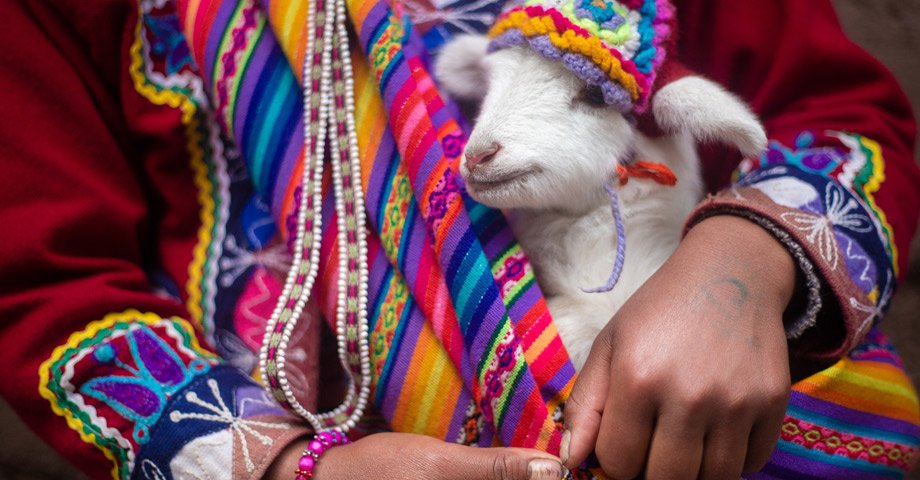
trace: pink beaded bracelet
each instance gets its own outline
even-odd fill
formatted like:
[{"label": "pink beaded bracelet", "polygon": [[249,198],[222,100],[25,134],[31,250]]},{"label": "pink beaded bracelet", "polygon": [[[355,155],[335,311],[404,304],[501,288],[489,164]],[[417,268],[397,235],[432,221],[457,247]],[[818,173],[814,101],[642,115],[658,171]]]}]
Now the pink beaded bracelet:
[{"label": "pink beaded bracelet", "polygon": [[350,443],[348,437],[340,431],[333,430],[316,434],[305,449],[298,463],[298,467],[295,471],[296,476],[294,480],[307,480],[312,479],[314,470],[322,454],[333,447]]}]

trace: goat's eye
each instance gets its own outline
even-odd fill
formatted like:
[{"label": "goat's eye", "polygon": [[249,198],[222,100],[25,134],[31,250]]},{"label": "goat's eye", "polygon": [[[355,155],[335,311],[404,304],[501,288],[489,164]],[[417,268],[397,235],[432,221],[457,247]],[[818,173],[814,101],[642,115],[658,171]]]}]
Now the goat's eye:
[{"label": "goat's eye", "polygon": [[608,104],[606,104],[603,91],[600,86],[593,85],[589,85],[582,89],[577,98],[578,101],[587,105],[594,107],[604,107]]}]

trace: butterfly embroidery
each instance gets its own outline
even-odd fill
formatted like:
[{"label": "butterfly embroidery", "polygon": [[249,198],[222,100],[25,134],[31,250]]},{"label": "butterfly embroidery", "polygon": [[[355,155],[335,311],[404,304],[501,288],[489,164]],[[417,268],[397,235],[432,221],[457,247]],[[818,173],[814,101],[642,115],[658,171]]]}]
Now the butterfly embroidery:
[{"label": "butterfly embroidery", "polygon": [[93,357],[97,362],[109,365],[125,373],[117,375],[108,375],[90,380],[81,386],[80,391],[84,394],[102,401],[123,417],[135,423],[133,437],[141,445],[148,441],[149,429],[160,417],[168,400],[172,395],[190,382],[192,378],[208,370],[211,366],[204,360],[194,359],[187,366],[173,350],[146,325],[133,326],[126,335],[130,364],[121,359],[125,355],[109,342],[94,348]]}]

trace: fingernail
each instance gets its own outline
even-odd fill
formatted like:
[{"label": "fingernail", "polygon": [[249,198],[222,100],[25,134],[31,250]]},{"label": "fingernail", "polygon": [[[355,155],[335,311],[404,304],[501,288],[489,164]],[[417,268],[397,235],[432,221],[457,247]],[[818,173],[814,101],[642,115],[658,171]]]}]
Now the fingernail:
[{"label": "fingernail", "polygon": [[529,480],[558,480],[562,478],[562,466],[559,462],[548,459],[534,459],[528,464]]},{"label": "fingernail", "polygon": [[560,447],[560,458],[563,464],[565,464],[569,457],[569,452],[571,437],[571,433],[569,430],[565,430],[562,436]]}]

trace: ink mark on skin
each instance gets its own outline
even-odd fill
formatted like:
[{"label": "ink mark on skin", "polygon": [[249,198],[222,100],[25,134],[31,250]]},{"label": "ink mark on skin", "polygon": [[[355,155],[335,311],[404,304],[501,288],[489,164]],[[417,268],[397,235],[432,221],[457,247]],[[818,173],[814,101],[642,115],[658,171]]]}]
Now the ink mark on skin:
[{"label": "ink mark on skin", "polygon": [[733,278],[728,278],[721,281],[718,283],[726,283],[731,285],[736,288],[738,293],[737,297],[731,300],[734,305],[739,308],[746,303],[746,302],[750,297],[749,289],[747,287],[742,281],[736,278],[732,277]]},{"label": "ink mark on skin", "polygon": [[745,308],[749,303],[750,291],[746,283],[736,277],[725,277],[717,280],[702,289],[702,295],[709,301],[710,305],[714,306],[721,315],[717,315],[715,319],[721,323],[722,333],[727,337],[732,337],[737,331],[737,321],[743,318]]}]

